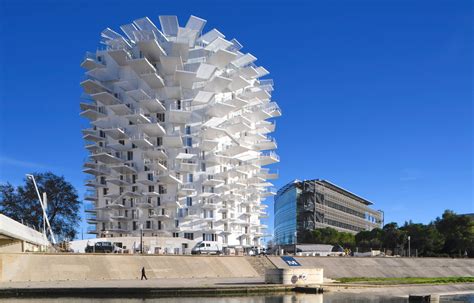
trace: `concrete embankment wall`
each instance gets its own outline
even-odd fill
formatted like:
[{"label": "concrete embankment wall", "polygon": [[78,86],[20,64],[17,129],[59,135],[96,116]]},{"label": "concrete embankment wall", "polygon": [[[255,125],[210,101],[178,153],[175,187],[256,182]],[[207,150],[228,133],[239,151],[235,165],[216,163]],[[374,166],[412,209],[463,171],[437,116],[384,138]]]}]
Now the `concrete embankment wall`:
[{"label": "concrete embankment wall", "polygon": [[[474,276],[474,259],[423,258],[365,258],[343,257],[297,257],[295,258],[303,267],[324,268],[324,277],[330,278],[353,277],[437,277],[460,276]],[[288,266],[281,258],[273,256],[269,257],[273,264],[280,268],[287,268]]]},{"label": "concrete embankment wall", "polygon": [[147,278],[202,278],[209,277],[214,278],[225,277],[229,278],[256,277],[261,276],[248,261],[245,257],[222,256],[218,257],[200,256],[159,256],[117,255],[111,254],[107,255],[93,254],[0,254],[0,282],[13,281],[50,281],[73,280],[86,280],[135,279],[140,278],[141,268],[145,266]]}]

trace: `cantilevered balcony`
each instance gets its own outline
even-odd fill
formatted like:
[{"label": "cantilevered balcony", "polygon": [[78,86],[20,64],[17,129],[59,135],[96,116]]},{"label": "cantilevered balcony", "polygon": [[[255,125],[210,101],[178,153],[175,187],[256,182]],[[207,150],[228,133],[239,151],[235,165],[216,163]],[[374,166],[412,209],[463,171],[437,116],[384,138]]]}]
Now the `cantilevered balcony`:
[{"label": "cantilevered balcony", "polygon": [[97,193],[96,190],[87,190],[84,196],[84,199],[88,201],[97,201],[98,199]]},{"label": "cantilevered balcony", "polygon": [[149,71],[151,72],[144,73],[139,76],[147,83],[150,88],[155,89],[163,88],[164,86],[164,82],[162,78],[155,72],[153,71]]},{"label": "cantilevered balcony", "polygon": [[106,135],[116,140],[125,139],[129,138],[128,137],[125,128],[117,126],[112,128],[104,129],[103,131]]},{"label": "cantilevered balcony", "polygon": [[167,170],[166,163],[166,161],[164,160],[160,160],[144,159],[144,160],[143,164],[151,171],[158,171],[163,172]]},{"label": "cantilevered balcony", "polygon": [[182,181],[176,176],[174,172],[168,171],[159,175],[159,181],[160,183],[171,184],[182,184]]},{"label": "cantilevered balcony", "polygon": [[114,105],[119,104],[122,102],[118,98],[111,93],[107,91],[103,92],[97,93],[96,94],[92,94],[91,97],[96,101],[104,105]]},{"label": "cantilevered balcony", "polygon": [[151,210],[148,217],[157,219],[162,220],[170,219],[171,217],[171,212],[163,208],[159,209],[153,210]]},{"label": "cantilevered balcony", "polygon": [[103,92],[108,92],[109,90],[108,88],[103,85],[103,84],[96,80],[91,79],[87,79],[83,81],[79,84],[83,87],[84,92],[91,95]]},{"label": "cantilevered balcony", "polygon": [[140,58],[136,59],[132,59],[128,61],[128,63],[132,70],[136,72],[137,75],[141,75],[145,73],[156,73],[156,69],[155,68],[150,62],[147,58]]},{"label": "cantilevered balcony", "polygon": [[191,105],[191,101],[182,100],[180,104],[170,104],[169,110],[167,113],[167,121],[174,123],[186,123],[191,115],[190,107]]},{"label": "cantilevered balcony", "polygon": [[103,57],[99,56],[98,58],[95,53],[87,52],[84,59],[81,64],[81,67],[88,70],[92,70],[98,68],[104,68],[105,66],[104,62],[103,61]]},{"label": "cantilevered balcony", "polygon": [[181,136],[181,132],[177,130],[173,131],[168,131],[164,137],[163,135],[163,146],[167,147],[178,148],[182,148],[183,146],[183,140]]},{"label": "cantilevered balcony", "polygon": [[236,107],[232,105],[225,102],[214,102],[216,103],[212,104],[206,112],[206,114],[212,117],[223,117],[232,111],[236,109]]},{"label": "cantilevered balcony", "polygon": [[117,115],[120,116],[125,116],[133,114],[133,111],[130,105],[125,104],[121,103],[117,103],[119,104],[115,104],[108,106],[109,109]]},{"label": "cantilevered balcony", "polygon": [[126,186],[130,186],[132,183],[132,179],[128,177],[118,176],[111,176],[106,179],[107,183],[110,183],[121,187]]},{"label": "cantilevered balcony", "polygon": [[132,134],[131,139],[132,143],[141,148],[149,148],[153,147],[152,139],[147,135],[145,134],[138,133],[133,135]]},{"label": "cantilevered balcony", "polygon": [[135,124],[140,124],[149,123],[150,121],[148,117],[146,116],[147,114],[143,109],[139,108],[140,109],[134,109],[131,113],[126,115],[125,117],[131,122]]},{"label": "cantilevered balcony", "polygon": [[196,192],[196,185],[193,183],[186,183],[182,185],[181,185],[178,190],[178,196],[181,197],[190,196],[195,194]]},{"label": "cantilevered balcony", "polygon": [[264,166],[265,165],[267,165],[279,162],[280,160],[279,156],[274,152],[265,152],[267,153],[262,153],[258,159],[256,160],[255,161],[256,164]]},{"label": "cantilevered balcony", "polygon": [[117,164],[122,163],[125,161],[120,158],[114,155],[113,155],[111,151],[106,149],[99,149],[97,153],[90,156],[93,159],[99,162],[106,164]]},{"label": "cantilevered balcony", "polygon": [[164,135],[166,133],[164,128],[162,127],[157,119],[153,117],[147,117],[148,122],[144,123],[137,124],[140,129],[149,136],[156,137]]},{"label": "cantilevered balcony", "polygon": [[160,101],[156,98],[145,98],[147,99],[142,99],[139,101],[141,105],[147,109],[150,113],[154,113],[163,112],[165,111],[165,108],[161,101]]},{"label": "cantilevered balcony", "polygon": [[89,103],[80,103],[82,111],[79,115],[83,117],[89,119],[93,121],[102,118],[106,117],[106,113],[104,108],[93,105]]},{"label": "cantilevered balcony", "polygon": [[157,185],[158,181],[158,175],[153,173],[148,173],[146,178],[139,178],[137,181],[137,182],[148,186],[152,186]]},{"label": "cantilevered balcony", "polygon": [[98,163],[91,162],[88,162],[84,163],[84,168],[83,172],[89,174],[96,175],[94,176],[106,175],[110,173],[110,169],[105,165],[98,164]]},{"label": "cantilevered balcony", "polygon": [[151,148],[144,151],[144,157],[145,157],[151,160],[166,160],[168,157],[165,151],[162,147],[153,147],[155,148]]},{"label": "cantilevered balcony", "polygon": [[89,128],[90,129],[83,129],[82,131],[83,135],[83,139],[86,141],[93,142],[98,142],[103,141],[106,139],[103,137],[101,137],[99,132],[100,131]]},{"label": "cantilevered balcony", "polygon": [[275,149],[277,148],[277,144],[275,139],[269,137],[267,140],[263,140],[255,144],[254,146],[256,150],[270,150]]},{"label": "cantilevered balcony", "polygon": [[112,58],[119,66],[126,66],[128,61],[131,57],[129,53],[129,52],[124,49],[111,49],[107,51],[108,53]]},{"label": "cantilevered balcony", "polygon": [[136,174],[137,172],[137,171],[133,162],[131,161],[121,163],[108,166],[114,171],[120,174]]}]

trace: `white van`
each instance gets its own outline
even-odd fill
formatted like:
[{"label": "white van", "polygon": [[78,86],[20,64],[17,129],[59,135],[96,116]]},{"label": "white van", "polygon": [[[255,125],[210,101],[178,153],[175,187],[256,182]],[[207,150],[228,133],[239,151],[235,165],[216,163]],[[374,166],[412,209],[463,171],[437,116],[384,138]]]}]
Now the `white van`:
[{"label": "white van", "polygon": [[200,241],[192,248],[191,253],[194,254],[218,254],[218,255],[222,254],[222,246],[220,243],[212,241]]}]

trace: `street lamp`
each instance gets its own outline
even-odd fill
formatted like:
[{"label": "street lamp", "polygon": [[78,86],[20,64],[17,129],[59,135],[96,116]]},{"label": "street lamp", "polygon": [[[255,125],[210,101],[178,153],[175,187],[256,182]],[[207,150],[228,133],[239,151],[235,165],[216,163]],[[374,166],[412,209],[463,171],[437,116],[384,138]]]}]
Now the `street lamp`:
[{"label": "street lamp", "polygon": [[411,257],[411,244],[410,242],[411,238],[412,237],[408,236],[408,257]]},{"label": "street lamp", "polygon": [[140,224],[140,254],[143,254],[143,224]]},{"label": "street lamp", "polygon": [[295,229],[294,236],[294,254],[296,257],[297,251],[297,232]]}]

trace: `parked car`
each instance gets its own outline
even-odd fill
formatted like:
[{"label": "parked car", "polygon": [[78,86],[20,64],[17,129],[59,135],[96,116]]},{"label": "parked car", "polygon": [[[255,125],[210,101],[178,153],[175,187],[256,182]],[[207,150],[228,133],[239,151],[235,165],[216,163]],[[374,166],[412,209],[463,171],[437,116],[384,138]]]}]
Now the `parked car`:
[{"label": "parked car", "polygon": [[191,253],[194,254],[216,254],[221,255],[222,253],[222,246],[220,243],[212,241],[200,241],[192,248]]},{"label": "parked car", "polygon": [[116,252],[120,249],[111,242],[97,242],[92,245],[87,245],[85,249],[86,254],[87,253],[112,253]]}]

